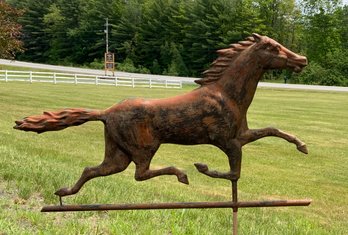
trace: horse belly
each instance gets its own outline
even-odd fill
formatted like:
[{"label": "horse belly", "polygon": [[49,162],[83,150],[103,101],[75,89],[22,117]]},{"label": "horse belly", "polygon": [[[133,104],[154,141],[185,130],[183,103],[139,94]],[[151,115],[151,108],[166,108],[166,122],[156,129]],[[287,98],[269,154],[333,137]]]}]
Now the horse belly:
[{"label": "horse belly", "polygon": [[207,116],[201,115],[191,116],[187,116],[183,117],[179,115],[173,115],[176,117],[168,117],[165,122],[161,124],[157,123],[155,131],[156,135],[162,143],[169,143],[189,145],[202,144],[214,144],[222,141],[226,141],[231,132],[230,124],[226,122],[221,117]]}]

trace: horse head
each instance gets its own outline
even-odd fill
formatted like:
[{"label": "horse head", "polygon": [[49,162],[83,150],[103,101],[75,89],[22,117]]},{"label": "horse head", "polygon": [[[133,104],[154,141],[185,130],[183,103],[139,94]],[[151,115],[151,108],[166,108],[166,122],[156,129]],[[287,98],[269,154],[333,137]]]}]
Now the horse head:
[{"label": "horse head", "polygon": [[254,48],[256,52],[257,51],[261,61],[265,70],[270,69],[290,69],[296,72],[300,72],[307,64],[307,58],[303,56],[297,54],[288,49],[276,41],[266,36],[262,36],[253,32],[252,36],[256,43]]},{"label": "horse head", "polygon": [[[233,69],[229,70],[230,66],[235,64],[234,71],[241,72],[235,68],[245,67],[246,63],[249,66],[247,70],[253,70],[252,66],[262,68],[263,70],[274,69],[290,69],[296,72],[300,72],[307,64],[307,58],[293,52],[274,40],[268,37],[254,33],[244,41],[232,44],[228,48],[217,50],[218,57],[207,70],[203,72],[203,78],[195,81],[197,84],[204,85],[214,83],[223,78],[226,72],[231,73]],[[245,62],[251,58],[256,59],[258,61]],[[234,79],[228,79],[230,83]],[[231,77],[241,76],[240,75],[234,75]]]}]

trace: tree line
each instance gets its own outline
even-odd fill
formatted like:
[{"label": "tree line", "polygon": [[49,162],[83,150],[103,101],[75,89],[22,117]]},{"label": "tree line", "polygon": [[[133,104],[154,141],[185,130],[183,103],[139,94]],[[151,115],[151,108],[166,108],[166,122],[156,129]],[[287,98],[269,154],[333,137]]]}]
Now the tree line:
[{"label": "tree line", "polygon": [[23,13],[17,17],[21,28],[24,52],[17,54],[18,59],[35,62],[69,65],[79,65],[97,68],[102,68],[105,49],[105,18],[109,19],[109,49],[116,54],[117,69],[122,71],[199,77],[202,71],[206,69],[216,56],[215,51],[237,41],[241,40],[255,32],[274,38],[290,49],[307,56],[311,64],[301,75],[294,75],[288,72],[281,73],[277,71],[266,74],[267,79],[280,78],[289,79],[293,82],[312,84],[348,86],[348,7],[342,5],[341,0],[163,0],[47,0],[43,1],[31,0],[10,0],[5,1]]}]

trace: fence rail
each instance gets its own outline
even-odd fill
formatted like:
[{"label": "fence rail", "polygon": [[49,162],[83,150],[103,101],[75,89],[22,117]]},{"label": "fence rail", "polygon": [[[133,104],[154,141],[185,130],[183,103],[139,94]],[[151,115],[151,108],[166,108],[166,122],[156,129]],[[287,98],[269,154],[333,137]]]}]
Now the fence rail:
[{"label": "fence rail", "polygon": [[6,81],[4,82],[15,81],[20,81],[33,83],[36,82],[44,82],[57,84],[58,83],[83,84],[108,85],[118,86],[137,87],[160,88],[182,88],[182,81],[178,80],[157,79],[149,78],[143,77],[145,78],[120,77],[112,76],[102,76],[98,75],[78,74],[62,73],[50,72],[44,72],[22,71],[4,70],[0,70],[0,81]]}]

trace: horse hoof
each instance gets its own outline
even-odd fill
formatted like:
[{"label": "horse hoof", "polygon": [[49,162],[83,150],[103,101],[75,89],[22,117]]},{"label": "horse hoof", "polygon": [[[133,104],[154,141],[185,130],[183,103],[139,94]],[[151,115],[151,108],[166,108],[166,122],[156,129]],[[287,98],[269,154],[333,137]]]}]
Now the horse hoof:
[{"label": "horse hoof", "polygon": [[188,185],[189,183],[187,175],[183,175],[185,176],[178,177],[178,181],[180,182]]},{"label": "horse hoof", "polygon": [[308,150],[306,145],[304,144],[305,145],[298,146],[297,149],[301,152],[305,154],[308,154]]},{"label": "horse hoof", "polygon": [[204,172],[208,171],[208,166],[206,164],[200,163],[196,163],[194,164],[196,168],[199,172]]},{"label": "horse hoof", "polygon": [[67,188],[62,188],[58,190],[54,193],[54,194],[61,197],[68,195],[70,195],[71,194],[69,189]]}]

